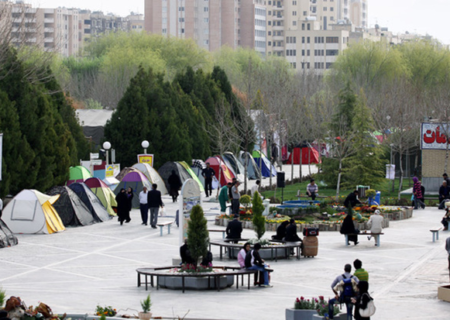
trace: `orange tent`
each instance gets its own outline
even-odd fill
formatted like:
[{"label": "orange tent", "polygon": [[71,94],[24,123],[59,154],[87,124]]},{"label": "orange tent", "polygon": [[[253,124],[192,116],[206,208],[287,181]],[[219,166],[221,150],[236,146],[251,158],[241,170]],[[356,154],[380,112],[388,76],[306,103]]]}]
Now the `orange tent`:
[{"label": "orange tent", "polygon": [[[215,172],[216,179],[217,178],[220,182],[221,186],[225,186],[228,182],[232,182],[232,179],[236,177],[234,175],[232,172],[220,158],[216,156],[214,156],[209,158],[205,161],[205,163],[209,163],[211,167]],[[219,179],[219,176],[219,166],[221,169],[221,175]]]}]

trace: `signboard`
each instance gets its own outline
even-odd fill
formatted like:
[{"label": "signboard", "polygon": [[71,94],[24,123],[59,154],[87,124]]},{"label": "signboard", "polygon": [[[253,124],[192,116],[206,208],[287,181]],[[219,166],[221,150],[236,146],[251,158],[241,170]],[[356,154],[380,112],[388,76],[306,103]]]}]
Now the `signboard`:
[{"label": "signboard", "polygon": [[184,183],[182,187],[180,197],[181,195],[182,201],[180,202],[179,213],[179,226],[181,231],[179,241],[181,247],[184,243],[185,239],[187,239],[187,232],[189,216],[192,209],[195,205],[202,205],[201,192],[198,183],[192,179],[187,179]]},{"label": "signboard", "polygon": [[3,137],[3,133],[0,133],[0,182],[2,179],[2,153]]},{"label": "signboard", "polygon": [[90,153],[90,159],[92,160],[99,159],[99,153]]},{"label": "signboard", "polygon": [[386,179],[393,180],[395,180],[395,165],[393,164],[387,164],[386,167]]},{"label": "signboard", "polygon": [[103,161],[101,160],[91,160],[91,165],[95,166],[100,165],[102,165]]},{"label": "signboard", "polygon": [[107,165],[105,169],[106,171],[106,178],[115,178],[120,172],[120,164],[115,164],[111,165]]},{"label": "signboard", "polygon": [[138,157],[138,163],[146,163],[153,167],[154,155],[152,154],[139,154]]},{"label": "signboard", "polygon": [[449,142],[448,137],[450,128],[449,124],[427,123],[422,123],[421,134],[421,150],[445,150],[447,147],[447,143]]}]

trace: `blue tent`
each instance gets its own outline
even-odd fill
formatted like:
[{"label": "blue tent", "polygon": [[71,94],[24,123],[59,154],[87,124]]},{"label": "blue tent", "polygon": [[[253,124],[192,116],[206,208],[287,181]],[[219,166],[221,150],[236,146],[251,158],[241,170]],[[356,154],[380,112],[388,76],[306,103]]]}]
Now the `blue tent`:
[{"label": "blue tent", "polygon": [[261,175],[264,177],[270,177],[271,174],[273,177],[277,175],[277,172],[275,168],[270,162],[265,155],[258,150],[254,150],[252,155],[256,164],[261,171]]}]

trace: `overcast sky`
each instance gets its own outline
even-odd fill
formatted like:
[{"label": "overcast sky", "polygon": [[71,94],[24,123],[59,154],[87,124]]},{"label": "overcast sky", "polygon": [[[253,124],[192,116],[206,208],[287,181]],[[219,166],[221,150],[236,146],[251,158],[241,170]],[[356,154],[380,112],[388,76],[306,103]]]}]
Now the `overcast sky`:
[{"label": "overcast sky", "polygon": [[[369,23],[371,27],[377,23],[383,27],[387,27],[395,33],[409,31],[410,33],[429,34],[438,39],[446,44],[450,44],[449,21],[448,17],[450,10],[450,0],[369,0]],[[131,11],[144,13],[144,0],[31,0],[25,0],[25,2],[30,2],[35,6],[43,8],[55,8],[59,6],[72,7],[76,7],[81,9],[100,10],[106,13],[111,12],[120,15],[128,15]]]}]

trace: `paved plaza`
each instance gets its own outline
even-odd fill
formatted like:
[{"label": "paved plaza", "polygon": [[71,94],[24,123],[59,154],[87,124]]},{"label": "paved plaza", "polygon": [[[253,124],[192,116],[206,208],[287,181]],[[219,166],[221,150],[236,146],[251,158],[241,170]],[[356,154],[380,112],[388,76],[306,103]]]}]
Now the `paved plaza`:
[{"label": "paved plaza", "polygon": [[[275,271],[272,276],[273,288],[230,288],[220,291],[188,291],[184,294],[179,291],[151,288],[148,292],[136,286],[136,268],[170,265],[173,257],[178,257],[178,228],[174,226],[169,236],[165,230],[163,238],[158,230],[142,226],[139,210],[132,210],[132,222],[120,226],[116,219],[87,227],[69,228],[64,232],[51,235],[19,235],[19,246],[0,250],[0,285],[10,295],[20,296],[28,305],[36,305],[39,301],[50,305],[55,312],[82,313],[93,313],[97,304],[114,306],[120,313],[136,314],[140,307],[139,303],[150,292],[153,304],[152,311],[155,316],[184,316],[189,310],[188,319],[284,319],[285,309],[292,307],[296,297],[333,296],[329,285],[337,275],[342,274],[344,264],[353,262],[357,258],[363,261],[363,267],[370,272],[370,291],[375,299],[377,313],[371,319],[448,319],[450,312],[450,303],[437,300],[437,286],[450,282],[444,243],[450,232],[441,232],[440,240],[433,243],[429,229],[438,226],[443,213],[435,208],[415,211],[412,219],[390,223],[381,239],[381,247],[375,247],[373,242],[362,236],[358,246],[344,246],[344,237],[337,232],[322,232],[319,237],[319,254],[316,258],[281,260],[269,263]],[[214,226],[214,217],[219,211],[219,204],[205,201],[204,205],[209,227],[220,228]],[[226,259],[219,261],[219,249],[213,246],[214,265],[237,265],[236,261]],[[177,206],[164,196],[168,215],[159,219],[171,221]],[[254,238],[254,231],[244,230],[243,238]],[[211,233],[212,240],[222,238],[220,233]],[[269,238],[274,232],[267,232],[265,237]]]}]

